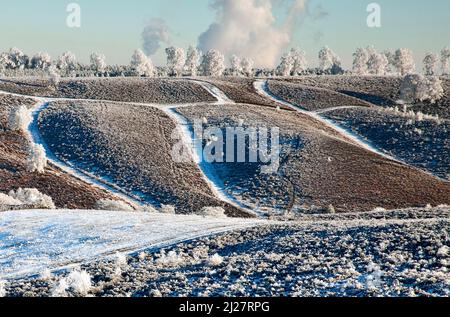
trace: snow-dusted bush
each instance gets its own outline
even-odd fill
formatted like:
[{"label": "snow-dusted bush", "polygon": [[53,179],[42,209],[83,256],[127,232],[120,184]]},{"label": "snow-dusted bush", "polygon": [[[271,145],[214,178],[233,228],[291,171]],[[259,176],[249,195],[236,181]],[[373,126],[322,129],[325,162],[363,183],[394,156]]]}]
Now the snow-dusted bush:
[{"label": "snow-dusted bush", "polygon": [[8,193],[9,196],[25,205],[31,205],[37,208],[48,209],[54,209],[56,208],[51,197],[41,193],[37,189],[33,188],[33,189],[28,188],[24,189],[20,188],[16,191],[13,190]]},{"label": "snow-dusted bush", "polygon": [[242,72],[248,77],[252,77],[253,75],[253,70],[254,62],[252,59],[248,58],[243,58],[241,62],[241,64]]},{"label": "snow-dusted bush", "polygon": [[0,298],[5,297],[6,297],[7,293],[5,287],[6,289],[6,281],[2,280],[0,280]]},{"label": "snow-dusted bush", "polygon": [[196,48],[192,46],[190,46],[187,52],[187,56],[185,64],[185,68],[189,75],[194,77],[197,76],[199,65],[200,67],[201,56],[201,52]]},{"label": "snow-dusted bush", "polygon": [[30,63],[31,68],[35,69],[46,70],[49,68],[52,62],[51,56],[47,53],[43,52],[39,52],[32,57]]},{"label": "snow-dusted bush", "polygon": [[325,46],[320,50],[318,55],[320,62],[320,66],[321,70],[326,71],[332,70],[335,67],[339,67],[340,69],[341,63],[340,59],[329,47]]},{"label": "snow-dusted bush", "polygon": [[69,52],[64,52],[58,59],[57,63],[56,64],[57,67],[64,75],[69,76],[73,76],[74,73],[77,68],[77,64],[76,57],[73,53]]},{"label": "snow-dusted bush", "polygon": [[326,211],[327,214],[335,214],[336,212],[336,211],[333,205],[331,204],[327,206]]},{"label": "snow-dusted bush", "polygon": [[162,205],[160,209],[160,212],[166,214],[175,214],[176,212],[176,208],[174,206],[170,205]]},{"label": "snow-dusted bush", "polygon": [[101,199],[97,201],[95,205],[95,209],[99,210],[112,211],[134,211],[134,209],[129,205],[122,201],[118,201],[109,199]]},{"label": "snow-dusted bush", "polygon": [[61,75],[59,74],[56,66],[55,65],[51,65],[48,69],[48,73],[50,80],[51,84],[55,87],[59,84]]},{"label": "snow-dusted bush", "polygon": [[441,51],[441,65],[442,73],[445,74],[449,74],[450,72],[450,48],[446,47]]},{"label": "snow-dusted bush", "polygon": [[227,217],[225,214],[225,210],[221,207],[203,207],[198,214],[199,215],[207,217],[223,218]]},{"label": "snow-dusted bush", "polygon": [[1,193],[0,194],[0,206],[17,206],[22,204],[22,202],[18,200],[13,198],[8,195]]},{"label": "snow-dusted bush", "polygon": [[142,212],[149,213],[158,213],[158,212],[153,206],[149,205],[145,205],[141,207],[140,206],[138,210]]},{"label": "snow-dusted bush", "polygon": [[398,73],[399,73],[403,76],[412,73],[415,69],[415,65],[412,53],[409,49],[401,48],[403,49],[398,49],[395,53],[394,60],[395,66],[397,69]]},{"label": "snow-dusted bush", "polygon": [[437,77],[426,77],[422,75],[418,74],[411,74],[404,77],[400,90],[400,95],[401,99],[407,102],[422,101],[429,101],[430,103],[434,103],[439,100],[444,96],[444,92],[441,80]]},{"label": "snow-dusted bush", "polygon": [[106,69],[107,65],[106,63],[106,59],[105,55],[97,53],[93,53],[90,57],[91,65],[92,69],[98,73],[104,73]]},{"label": "snow-dusted bush", "polygon": [[216,253],[208,259],[208,264],[211,266],[218,266],[222,264],[223,262],[223,257]]},{"label": "snow-dusted bush", "polygon": [[131,66],[138,76],[152,77],[154,75],[155,71],[154,66],[150,58],[146,56],[142,50],[138,49],[137,49],[132,56],[131,62]]},{"label": "snow-dusted bush", "polygon": [[201,67],[205,76],[219,77],[222,76],[225,69],[225,59],[223,54],[216,50],[209,50],[203,57]]},{"label": "snow-dusted bush", "polygon": [[163,250],[162,250],[159,255],[155,262],[156,264],[161,266],[164,267],[176,267],[184,263],[183,253],[179,253],[179,254],[175,251],[170,251],[170,252],[166,254],[167,253]]},{"label": "snow-dusted bush", "polygon": [[42,145],[34,144],[34,143],[29,145],[28,149],[27,166],[27,171],[31,173],[37,172],[38,173],[44,173],[47,165],[47,159],[45,150],[43,146]]},{"label": "snow-dusted bush", "polygon": [[353,60],[353,72],[358,75],[367,75],[368,73],[368,68],[369,54],[365,48],[358,48],[353,55],[354,59]]},{"label": "snow-dusted bush", "polygon": [[68,297],[68,291],[72,293],[77,296],[86,296],[92,287],[91,277],[89,273],[84,271],[73,270],[67,277],[63,278],[59,281],[57,285],[52,291],[52,297]]},{"label": "snow-dusted bush", "polygon": [[176,76],[178,77],[183,75],[183,68],[185,64],[185,53],[183,49],[174,47],[168,47],[170,48],[166,48],[167,62],[167,66],[170,75]]},{"label": "snow-dusted bush", "polygon": [[436,54],[432,53],[427,53],[423,61],[423,71],[425,76],[433,76],[435,73],[436,68],[438,63],[438,57]]},{"label": "snow-dusted bush", "polygon": [[26,107],[26,106],[22,105],[21,106],[13,108],[10,112],[8,119],[8,129],[12,131],[20,131],[26,133],[28,130],[29,125],[30,125],[33,120],[31,111]]}]

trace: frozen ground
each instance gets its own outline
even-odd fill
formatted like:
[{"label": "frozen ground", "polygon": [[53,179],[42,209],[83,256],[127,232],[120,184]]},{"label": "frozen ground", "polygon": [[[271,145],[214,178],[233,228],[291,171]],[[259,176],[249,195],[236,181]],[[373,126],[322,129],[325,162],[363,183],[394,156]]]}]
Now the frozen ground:
[{"label": "frozen ground", "polygon": [[112,256],[116,251],[128,253],[141,249],[159,248],[182,241],[229,230],[257,225],[261,221],[226,218],[206,218],[198,216],[191,216],[169,215],[165,214],[71,210],[48,211],[40,210],[12,211],[0,213],[0,279],[39,274],[46,269],[54,270],[69,265],[97,260],[102,257]]},{"label": "frozen ground", "polygon": [[[449,208],[442,207],[428,210],[406,210],[389,212],[388,219],[333,219],[269,225],[242,229],[181,243],[161,250],[150,249],[143,252],[133,254],[121,263],[114,259],[103,259],[80,266],[92,276],[92,285],[85,295],[100,296],[329,296],[449,296],[450,283],[449,264]],[[61,279],[69,273],[61,271],[54,275],[34,279],[10,280],[5,284],[8,296],[50,296],[61,283]],[[430,219],[414,219],[427,212],[435,216]],[[69,288],[68,295],[73,296],[78,294]]]},{"label": "frozen ground", "polygon": [[450,120],[417,119],[417,117],[395,112],[376,109],[354,109],[339,109],[326,113],[325,116],[368,140],[378,148],[403,161],[434,174],[445,179],[450,179],[450,164],[449,160],[450,154]]}]

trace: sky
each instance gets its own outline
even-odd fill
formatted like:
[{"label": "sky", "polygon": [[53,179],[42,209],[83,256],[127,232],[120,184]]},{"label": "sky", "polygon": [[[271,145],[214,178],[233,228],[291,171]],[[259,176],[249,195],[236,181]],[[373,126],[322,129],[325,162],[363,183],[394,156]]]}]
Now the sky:
[{"label": "sky", "polygon": [[[426,52],[439,52],[444,46],[450,46],[450,0],[425,1],[421,0],[220,0],[82,0],[75,1],[55,0],[0,0],[0,51],[5,51],[12,47],[17,47],[30,55],[40,51],[49,52],[54,58],[66,50],[75,53],[80,61],[87,62],[92,52],[100,52],[106,55],[108,64],[128,64],[133,51],[137,48],[154,48],[146,51],[158,66],[165,63],[164,48],[171,45],[186,48],[192,44],[204,49],[218,48],[228,55],[234,53],[253,58],[261,66],[269,66],[277,61],[280,55],[290,47],[301,47],[312,64],[317,63],[317,51],[326,44],[342,58],[344,66],[350,67],[353,53],[357,47],[372,45],[380,51],[402,47],[411,49],[419,65]],[[66,10],[68,4],[74,2],[80,5],[81,11],[81,28],[69,28],[65,22],[69,14]],[[369,28],[366,21],[369,14],[366,10],[368,3],[377,2],[381,9],[381,28]],[[154,41],[159,41],[160,48],[155,51]],[[143,40],[143,31],[147,27],[146,43]]]}]

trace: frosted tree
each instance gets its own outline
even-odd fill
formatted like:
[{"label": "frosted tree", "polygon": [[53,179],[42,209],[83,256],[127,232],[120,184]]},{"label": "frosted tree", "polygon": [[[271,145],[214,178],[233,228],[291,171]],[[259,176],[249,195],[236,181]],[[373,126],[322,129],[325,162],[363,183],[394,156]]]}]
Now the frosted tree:
[{"label": "frosted tree", "polygon": [[292,61],[292,67],[291,74],[295,76],[300,74],[305,71],[307,67],[307,63],[306,56],[305,52],[299,49],[292,48],[290,52],[290,57]]},{"label": "frosted tree", "polygon": [[219,77],[222,76],[225,69],[225,59],[223,54],[216,50],[209,50],[203,57],[201,67],[205,76]]},{"label": "frosted tree", "polygon": [[194,77],[197,76],[199,66],[200,66],[201,57],[201,53],[198,49],[193,46],[189,46],[187,53],[187,56],[185,64],[185,68],[189,75]]},{"label": "frosted tree", "polygon": [[441,64],[442,74],[449,74],[450,72],[450,48],[446,47],[441,51]]},{"label": "frosted tree", "polygon": [[34,69],[47,70],[50,65],[51,65],[52,61],[50,55],[47,53],[39,52],[33,56],[30,63],[32,68]]},{"label": "frosted tree", "polygon": [[243,73],[248,77],[252,77],[253,75],[253,70],[254,62],[252,59],[248,58],[243,58],[241,62],[241,68]]},{"label": "frosted tree", "polygon": [[392,73],[394,68],[395,68],[395,54],[388,50],[384,50],[382,54],[387,58],[388,62],[388,64],[386,68],[386,74],[391,73]]},{"label": "frosted tree", "polygon": [[132,56],[131,61],[131,65],[132,69],[136,72],[138,76],[152,77],[154,75],[155,71],[154,66],[150,58],[146,56],[144,52],[142,50],[138,49],[137,49]]},{"label": "frosted tree", "polygon": [[170,47],[166,49],[167,61],[167,65],[169,72],[170,75],[177,76],[177,77],[182,76],[185,63],[185,53],[183,49],[181,48]]},{"label": "frosted tree", "polygon": [[106,63],[106,59],[105,55],[97,53],[93,53],[90,57],[91,64],[91,68],[99,74],[104,73],[106,69],[107,65]]},{"label": "frosted tree", "polygon": [[432,53],[427,53],[423,61],[423,71],[426,76],[433,76],[437,67],[438,61],[438,57],[436,54]]},{"label": "frosted tree", "polygon": [[62,73],[63,74],[67,76],[74,76],[74,72],[76,71],[77,67],[77,63],[76,56],[72,53],[68,51],[69,52],[64,52],[58,59],[56,65],[57,67]]},{"label": "frosted tree", "polygon": [[441,80],[437,77],[426,77],[422,75],[418,74],[407,74],[403,80],[400,89],[400,98],[406,102],[423,101],[429,101],[430,103],[434,103],[439,100],[443,97],[444,93]]},{"label": "frosted tree", "polygon": [[368,73],[368,68],[369,54],[366,48],[358,48],[353,55],[354,59],[353,60],[353,72],[358,75],[367,75]]},{"label": "frosted tree", "polygon": [[328,47],[326,46],[320,50],[318,55],[320,62],[320,66],[321,70],[325,71],[329,71],[333,69],[334,68],[340,68],[341,64],[340,58]]},{"label": "frosted tree", "polygon": [[32,144],[31,143],[28,150],[27,167],[27,171],[32,173],[35,172],[43,174],[47,165],[47,160],[45,150],[42,145]]},{"label": "frosted tree", "polygon": [[400,73],[403,77],[407,74],[413,73],[415,70],[415,65],[412,53],[409,49],[401,48],[403,49],[398,49],[395,53],[394,60],[395,66],[397,69],[398,73]]},{"label": "frosted tree", "polygon": [[291,52],[287,53],[286,53],[281,57],[279,66],[277,68],[276,73],[280,76],[285,76],[283,77],[289,76],[291,75],[294,65],[294,61]]},{"label": "frosted tree", "polygon": [[378,53],[375,51],[370,54],[369,59],[367,63],[368,69],[370,74],[377,75],[385,75],[386,73],[387,68],[389,64],[388,58],[383,54],[382,53]]},{"label": "frosted tree", "polygon": [[50,65],[52,66],[48,67],[48,73],[52,86],[57,87],[60,81],[60,77],[61,77],[56,66],[54,65]]},{"label": "frosted tree", "polygon": [[232,75],[235,76],[239,76],[243,73],[241,59],[236,55],[232,55],[230,59],[231,71]]},{"label": "frosted tree", "polygon": [[15,48],[11,48],[7,54],[6,68],[13,69],[24,69],[25,67],[28,63],[28,58],[20,49],[13,47]]}]

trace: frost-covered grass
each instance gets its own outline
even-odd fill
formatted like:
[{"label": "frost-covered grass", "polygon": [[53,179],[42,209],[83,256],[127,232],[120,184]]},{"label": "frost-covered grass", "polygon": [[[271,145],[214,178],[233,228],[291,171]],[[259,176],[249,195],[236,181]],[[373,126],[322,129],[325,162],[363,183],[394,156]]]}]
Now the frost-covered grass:
[{"label": "frost-covered grass", "polygon": [[19,206],[23,205],[29,207],[48,209],[55,209],[55,205],[51,197],[47,195],[43,194],[34,188],[26,188],[24,189],[20,188],[15,191],[13,190],[8,193],[8,195],[0,193],[0,207],[15,206]]}]

